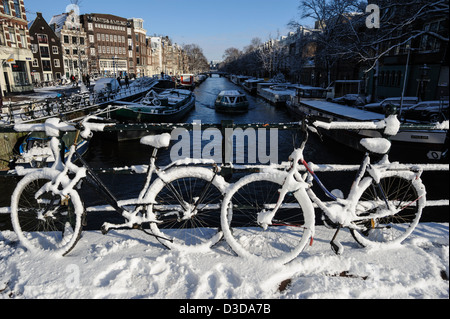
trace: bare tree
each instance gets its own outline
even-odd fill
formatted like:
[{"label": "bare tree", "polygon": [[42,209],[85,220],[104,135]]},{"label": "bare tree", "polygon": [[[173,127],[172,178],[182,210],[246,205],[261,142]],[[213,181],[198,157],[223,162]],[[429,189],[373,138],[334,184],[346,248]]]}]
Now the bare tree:
[{"label": "bare tree", "polygon": [[196,44],[189,44],[183,46],[183,49],[188,57],[189,68],[195,73],[200,73],[206,71],[209,67],[208,61],[204,55],[202,48]]}]

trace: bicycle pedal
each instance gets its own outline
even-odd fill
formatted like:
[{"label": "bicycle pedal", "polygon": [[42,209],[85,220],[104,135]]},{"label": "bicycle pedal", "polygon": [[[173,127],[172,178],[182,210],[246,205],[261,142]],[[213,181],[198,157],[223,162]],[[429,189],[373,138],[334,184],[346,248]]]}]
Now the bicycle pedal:
[{"label": "bicycle pedal", "polygon": [[340,242],[332,241],[330,243],[332,249],[335,254],[339,256],[340,255],[343,253],[344,249],[343,245]]},{"label": "bicycle pedal", "polygon": [[102,235],[107,235],[109,231],[108,227],[107,229],[105,225],[104,224],[101,228],[101,231]]}]

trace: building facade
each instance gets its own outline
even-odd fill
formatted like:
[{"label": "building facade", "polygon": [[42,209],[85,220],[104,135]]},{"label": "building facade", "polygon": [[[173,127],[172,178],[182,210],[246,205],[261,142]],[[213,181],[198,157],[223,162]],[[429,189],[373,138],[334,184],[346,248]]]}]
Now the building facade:
[{"label": "building facade", "polygon": [[63,57],[63,62],[64,72],[63,77],[68,80],[72,77],[72,75],[80,79],[88,72],[87,38],[87,36],[84,28],[80,21],[80,17],[76,12],[72,11],[58,15],[53,16],[49,24],[51,28],[53,28],[61,43],[61,49]]},{"label": "building facade", "polygon": [[132,27],[127,19],[113,15],[92,13],[93,14],[85,14],[80,16],[80,20],[87,34],[88,73],[92,75],[107,76],[122,76],[129,72],[129,37],[132,38]]},{"label": "building facade", "polygon": [[35,20],[29,23],[29,28],[31,47],[33,54],[33,60],[31,64],[31,74],[33,83],[37,83],[61,80],[64,75],[64,67],[63,58],[60,40],[51,27],[46,22],[41,13],[38,12]]},{"label": "building facade", "polygon": [[30,64],[34,58],[31,50],[27,19],[23,0],[0,0],[0,58],[1,62],[0,67],[0,84],[2,93],[17,93],[33,91],[30,68]]},{"label": "building facade", "polygon": [[147,32],[143,27],[144,20],[139,18],[134,18],[129,20],[129,24],[132,28],[131,29],[131,35],[128,39],[129,43],[129,59],[130,73],[137,77],[141,77],[149,75],[147,71],[148,58],[146,33]]}]

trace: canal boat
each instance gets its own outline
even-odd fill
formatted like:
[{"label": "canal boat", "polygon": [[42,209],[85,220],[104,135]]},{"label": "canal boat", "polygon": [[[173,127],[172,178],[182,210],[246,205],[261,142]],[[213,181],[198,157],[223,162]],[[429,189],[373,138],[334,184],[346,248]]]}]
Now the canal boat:
[{"label": "canal boat", "polygon": [[238,90],[227,90],[225,91],[221,91],[218,95],[215,102],[215,108],[217,112],[232,113],[243,113],[248,112],[249,106],[249,102],[245,94]]},{"label": "canal boat", "polygon": [[[50,138],[43,132],[30,132],[19,145],[19,155],[14,162],[14,166],[18,166],[26,168],[38,168],[51,167],[55,161],[54,155],[50,146]],[[65,146],[64,151],[64,156],[66,160],[68,156],[70,147],[73,145],[76,136],[76,132],[66,132],[62,138]],[[78,145],[77,149],[80,154],[83,155],[87,152],[89,145],[89,141],[80,139]]]},{"label": "canal boat", "polygon": [[195,88],[195,76],[192,74],[182,74],[180,77],[180,81],[179,86],[180,88],[190,90],[194,90]]},{"label": "canal boat", "polygon": [[256,95],[257,93],[257,84],[260,83],[264,82],[264,79],[257,79],[253,78],[245,81],[244,82],[242,86],[247,92],[253,95]]},{"label": "canal boat", "polygon": [[260,92],[260,96],[272,104],[276,106],[284,106],[289,99],[290,101],[290,96],[295,94],[295,88],[291,85],[283,84],[281,85],[274,85],[266,87],[261,88]]},{"label": "canal boat", "polygon": [[122,103],[121,106],[116,109],[111,116],[117,120],[129,123],[175,123],[182,120],[189,112],[195,108],[195,103],[196,99],[192,91],[183,89],[169,89],[157,94],[154,90],[149,91],[145,97],[138,102]]},{"label": "canal boat", "polygon": [[[361,122],[380,121],[385,119],[385,115],[356,108],[326,101],[326,89],[299,85],[296,89],[296,92],[287,103],[287,109],[295,118],[299,119],[307,115],[312,115],[323,121],[346,122]],[[448,130],[441,130],[417,128],[413,126],[402,126],[397,135],[390,138],[393,146],[390,153],[397,156],[404,157],[408,160],[416,159],[419,160],[442,160],[448,149],[447,140]],[[364,151],[360,143],[360,139],[370,137],[381,137],[381,132],[372,130],[322,130],[322,133],[335,141],[360,151]]]}]

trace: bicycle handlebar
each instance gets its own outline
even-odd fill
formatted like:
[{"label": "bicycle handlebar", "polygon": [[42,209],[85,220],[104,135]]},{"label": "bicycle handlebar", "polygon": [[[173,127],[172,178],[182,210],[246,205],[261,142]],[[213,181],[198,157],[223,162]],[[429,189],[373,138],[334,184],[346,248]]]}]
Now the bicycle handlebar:
[{"label": "bicycle handlebar", "polygon": [[358,122],[354,121],[342,122],[326,122],[319,120],[314,117],[309,117],[305,118],[303,122],[310,125],[315,128],[321,128],[327,130],[384,130],[383,134],[390,136],[398,135],[397,134],[400,128],[400,123],[396,115],[391,115],[383,120],[375,121],[364,121]]},{"label": "bicycle handlebar", "polygon": [[89,138],[94,130],[99,132],[104,130],[105,126],[112,125],[107,123],[105,124],[88,122],[92,119],[101,119],[95,116],[87,116],[83,121],[76,123],[70,123],[61,121],[59,118],[53,118],[47,119],[45,123],[29,124],[17,124],[14,126],[14,130],[20,132],[46,132],[46,135],[50,137],[59,137],[61,132],[71,132],[79,130],[82,131],[81,136],[84,138]]}]

